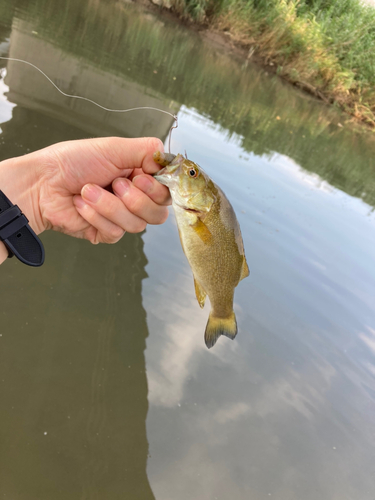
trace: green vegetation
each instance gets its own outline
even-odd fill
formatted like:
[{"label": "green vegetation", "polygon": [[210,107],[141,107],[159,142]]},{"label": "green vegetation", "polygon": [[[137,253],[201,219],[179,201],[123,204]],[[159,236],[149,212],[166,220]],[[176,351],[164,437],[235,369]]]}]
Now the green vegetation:
[{"label": "green vegetation", "polygon": [[274,67],[281,76],[328,102],[336,103],[346,111],[370,125],[375,127],[375,8],[363,5],[359,0],[170,0],[173,9],[181,15],[211,28],[228,33],[231,39],[249,49],[249,58],[254,53],[261,57],[266,63]]}]

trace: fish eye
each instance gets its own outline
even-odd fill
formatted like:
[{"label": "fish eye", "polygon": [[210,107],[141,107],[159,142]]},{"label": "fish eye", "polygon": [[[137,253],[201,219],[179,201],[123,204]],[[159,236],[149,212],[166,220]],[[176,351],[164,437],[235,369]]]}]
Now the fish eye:
[{"label": "fish eye", "polygon": [[192,178],[193,178],[197,177],[198,173],[198,171],[196,169],[192,168],[191,168],[188,173],[190,174],[188,175]]}]

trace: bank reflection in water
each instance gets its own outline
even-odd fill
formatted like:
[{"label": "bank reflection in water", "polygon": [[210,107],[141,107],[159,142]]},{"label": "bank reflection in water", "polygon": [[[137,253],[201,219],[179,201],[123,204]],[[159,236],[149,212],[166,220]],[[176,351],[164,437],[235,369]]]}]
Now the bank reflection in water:
[{"label": "bank reflection in water", "polygon": [[26,268],[16,261],[2,268],[0,379],[0,422],[0,476],[1,492],[4,498],[46,499],[105,498],[117,499],[132,498],[154,499],[145,472],[148,449],[145,426],[148,405],[144,355],[145,339],[148,334],[141,294],[142,280],[147,276],[144,269],[146,262],[141,235],[129,235],[117,246],[95,246],[54,234],[48,234],[44,239],[48,252],[46,264],[38,270]]},{"label": "bank reflection in water", "polygon": [[[146,262],[141,235],[127,235],[117,246],[95,246],[55,234],[42,234],[47,251],[46,264],[40,269],[30,269],[13,260],[2,265],[0,298],[1,308],[0,393],[0,493],[4,498],[45,499],[93,499],[154,498],[146,474],[148,447],[145,425],[148,406],[144,356],[145,342],[148,333],[141,292]],[[137,112],[131,116],[106,112],[88,103],[63,97],[34,69],[19,63],[2,63],[7,73],[0,90],[7,100],[2,105],[0,160],[29,152],[59,141],[98,135],[118,135],[128,137],[151,135],[165,139],[173,120],[169,115],[147,111]],[[111,108],[150,106],[177,112],[177,106],[167,106],[157,93],[114,73],[101,70],[82,58],[73,56],[58,46],[32,34],[33,26],[24,21],[13,19],[8,56],[29,60],[44,69],[65,92],[87,96]]]},{"label": "bank reflection in water", "polygon": [[[68,53],[61,47],[38,37],[33,31],[33,24],[14,18],[11,32],[9,57],[29,61],[44,71],[61,90],[70,95],[82,96],[96,102],[109,109],[124,110],[136,107],[151,107],[175,113],[179,110],[176,104],[166,105],[165,99],[124,76],[102,70],[92,62]],[[9,101],[25,108],[38,111],[95,136],[104,135],[118,135],[126,137],[135,137],[156,135],[161,138],[166,137],[173,122],[173,117],[161,112],[149,110],[131,111],[131,115],[106,111],[86,101],[62,96],[50,82],[39,72],[35,68],[17,61],[8,61],[7,66],[7,74],[5,81],[10,90],[7,95]]]}]

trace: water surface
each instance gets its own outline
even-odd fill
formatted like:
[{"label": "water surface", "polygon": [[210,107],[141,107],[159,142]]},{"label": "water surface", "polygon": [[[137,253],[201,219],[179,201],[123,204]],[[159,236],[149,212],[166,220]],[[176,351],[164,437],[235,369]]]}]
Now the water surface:
[{"label": "water surface", "polygon": [[[173,213],[165,225],[150,227],[141,235],[126,235],[117,246],[95,246],[54,233],[42,234],[47,256],[44,267],[32,270],[13,260],[1,265],[0,326],[0,497],[24,500],[61,499],[191,499],[372,500],[374,491],[375,383],[375,227],[375,140],[348,122],[345,116],[300,93],[219,46],[154,13],[124,2],[31,0],[7,2],[0,0],[0,55],[26,59],[42,68],[65,92],[87,96],[110,108],[152,105],[179,115],[179,127],[172,136],[172,152],[183,152],[199,163],[224,190],[238,214],[251,274],[236,289],[235,308],[240,331],[234,342],[223,337],[209,352],[202,341],[209,308],[200,309],[195,298],[191,273],[181,249]],[[172,118],[153,112],[116,115],[62,96],[33,68],[0,60],[0,159],[23,154],[59,141],[114,134],[129,137],[151,135],[166,139]]]}]

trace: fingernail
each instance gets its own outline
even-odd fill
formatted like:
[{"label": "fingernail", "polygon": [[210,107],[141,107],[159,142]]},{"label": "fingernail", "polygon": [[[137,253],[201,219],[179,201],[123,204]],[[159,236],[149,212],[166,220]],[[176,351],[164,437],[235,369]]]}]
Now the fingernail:
[{"label": "fingernail", "polygon": [[92,203],[97,203],[101,195],[101,191],[97,186],[90,184],[88,184],[83,187],[81,194],[83,198]]},{"label": "fingernail", "polygon": [[129,189],[129,183],[127,180],[123,179],[117,179],[113,184],[113,188],[117,195],[118,195],[121,197],[123,197]]}]

